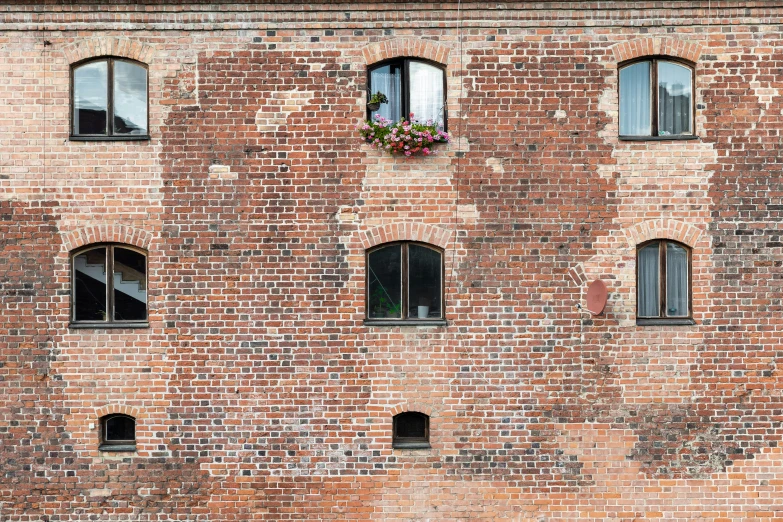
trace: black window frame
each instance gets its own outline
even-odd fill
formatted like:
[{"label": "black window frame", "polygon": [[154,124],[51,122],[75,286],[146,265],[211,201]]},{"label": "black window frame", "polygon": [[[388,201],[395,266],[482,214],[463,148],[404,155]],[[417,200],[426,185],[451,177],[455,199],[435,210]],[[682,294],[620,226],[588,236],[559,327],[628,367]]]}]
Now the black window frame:
[{"label": "black window frame", "polygon": [[[374,63],[367,70],[368,99],[375,91],[372,85],[372,70],[389,65],[397,65],[401,67],[401,82],[402,90],[401,111],[402,117],[407,120],[410,114],[410,98],[411,92],[409,82],[409,66],[411,62],[420,62],[440,69],[443,73],[443,130],[447,132],[448,122],[448,116],[447,101],[448,97],[447,86],[447,70],[444,65],[434,61],[422,58],[414,57],[397,57]],[[372,117],[372,112],[367,106],[366,111],[366,119],[370,120]]]},{"label": "black window frame", "polygon": [[[136,418],[125,414],[109,414],[100,418],[100,441],[99,450],[104,451],[136,451],[137,443],[137,423]],[[133,423],[134,435],[134,439],[108,439],[108,423],[113,420],[119,418],[130,419]]]},{"label": "black window frame", "polygon": [[[392,418],[392,447],[396,449],[426,449],[431,448],[430,439],[430,417],[424,413],[413,411],[400,412]],[[398,423],[401,417],[416,416],[424,419],[424,426],[425,432],[423,437],[401,437],[397,435],[398,427]]]},{"label": "black window frame", "polygon": [[[391,325],[446,325],[445,280],[445,250],[432,244],[415,241],[393,241],[380,244],[366,250],[365,255],[365,324],[386,326]],[[409,284],[408,277],[408,245],[414,245],[431,249],[439,253],[441,260],[440,317],[421,319],[417,317],[408,317]],[[378,250],[389,247],[400,244],[401,250],[401,318],[370,318],[370,312],[370,254]]]},{"label": "black window frame", "polygon": [[[637,245],[636,252],[636,325],[691,325],[695,324],[693,317],[692,253],[692,248],[684,243],[670,239],[657,238]],[[685,249],[688,258],[687,263],[688,276],[687,281],[687,300],[688,314],[684,316],[674,316],[670,317],[665,315],[667,294],[666,247],[669,242]],[[659,311],[657,316],[639,316],[639,298],[641,281],[639,255],[642,249],[656,243],[658,244],[658,304]]]},{"label": "black window frame", "polygon": [[[696,116],[696,67],[694,63],[680,58],[664,55],[653,55],[640,57],[618,63],[617,89],[618,103],[618,138],[623,141],[658,141],[691,140],[698,139],[695,126]],[[658,107],[658,69],[657,64],[661,62],[671,62],[688,68],[691,73],[691,111],[690,118],[691,134],[665,135],[659,136],[658,121],[659,114]],[[620,124],[622,116],[621,111],[620,88],[620,72],[625,68],[643,62],[650,62],[650,83],[651,95],[650,99],[651,111],[651,135],[625,135],[619,134]]]},{"label": "black window frame", "polygon": [[[101,56],[99,57],[92,57],[72,64],[70,68],[70,116],[69,139],[73,141],[150,141],[149,116],[149,66],[142,62],[128,58],[113,56]],[[115,61],[124,61],[142,67],[147,71],[146,78],[146,102],[147,106],[146,119],[146,134],[141,135],[125,134],[113,134],[114,120],[114,65]],[[107,61],[107,134],[78,134],[74,133],[75,123],[75,106],[74,102],[75,92],[74,78],[75,70],[86,64]]]},{"label": "black window frame", "polygon": [[[112,242],[102,242],[100,243],[93,243],[74,250],[70,254],[70,324],[70,328],[144,328],[149,327],[149,316],[150,312],[149,305],[149,256],[148,251],[132,245]],[[145,320],[114,320],[114,284],[113,277],[108,274],[113,274],[114,258],[114,247],[122,248],[136,252],[144,256],[145,262],[145,286],[147,291],[146,316]],[[92,320],[86,321],[79,321],[75,320],[76,302],[75,296],[76,288],[75,258],[81,254],[99,248],[106,248],[106,293],[107,320],[101,321]]]}]

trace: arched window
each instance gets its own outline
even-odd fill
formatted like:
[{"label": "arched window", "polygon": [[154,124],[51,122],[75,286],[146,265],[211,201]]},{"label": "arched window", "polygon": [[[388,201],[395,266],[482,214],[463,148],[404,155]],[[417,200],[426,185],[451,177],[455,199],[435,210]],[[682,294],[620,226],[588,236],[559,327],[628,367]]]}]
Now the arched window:
[{"label": "arched window", "polygon": [[675,241],[658,239],[641,244],[637,251],[637,322],[643,325],[645,321],[675,321],[691,318],[691,249]]},{"label": "arched window", "polygon": [[380,320],[419,321],[443,319],[443,254],[440,249],[423,243],[407,242],[397,242],[380,245],[368,251],[366,262],[367,269],[366,282],[366,317],[367,321]]},{"label": "arched window", "polygon": [[392,446],[395,448],[429,448],[429,417],[425,414],[417,412],[403,412],[393,417],[393,431]]},{"label": "arched window", "polygon": [[73,66],[71,78],[72,104],[72,114],[71,137],[79,139],[148,139],[148,80],[147,67],[142,63],[126,59],[106,57],[81,62]]},{"label": "arched window", "polygon": [[689,64],[669,58],[650,57],[621,64],[619,71],[619,93],[620,137],[632,138],[637,137],[654,137],[672,139],[694,136],[694,102],[694,68]]},{"label": "arched window", "polygon": [[446,85],[445,70],[439,65],[421,59],[400,58],[382,62],[373,66],[369,70],[368,90],[371,95],[380,92],[386,96],[387,102],[381,104],[379,108],[374,110],[368,106],[368,119],[374,119],[376,114],[395,122],[403,118],[407,119],[412,112],[416,120],[423,122],[430,120],[442,128],[446,127]]},{"label": "arched window", "polygon": [[72,272],[71,299],[72,307],[71,326],[110,327],[145,326],[148,318],[147,295],[147,257],[145,252],[132,246],[121,244],[96,244],[76,251],[71,255]]},{"label": "arched window", "polygon": [[113,414],[102,417],[100,422],[101,426],[101,443],[99,449],[107,451],[134,451],[136,447],[136,422],[134,418],[130,416],[121,414]]}]

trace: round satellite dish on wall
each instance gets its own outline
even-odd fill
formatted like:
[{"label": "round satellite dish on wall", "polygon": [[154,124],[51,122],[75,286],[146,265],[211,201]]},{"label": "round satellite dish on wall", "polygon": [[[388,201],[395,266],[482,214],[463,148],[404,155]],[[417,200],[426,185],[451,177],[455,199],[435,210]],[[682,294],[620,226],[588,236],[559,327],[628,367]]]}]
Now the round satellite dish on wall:
[{"label": "round satellite dish on wall", "polygon": [[606,304],[608,293],[606,285],[599,279],[598,279],[589,284],[586,298],[588,311],[593,315],[600,315],[603,311]]}]

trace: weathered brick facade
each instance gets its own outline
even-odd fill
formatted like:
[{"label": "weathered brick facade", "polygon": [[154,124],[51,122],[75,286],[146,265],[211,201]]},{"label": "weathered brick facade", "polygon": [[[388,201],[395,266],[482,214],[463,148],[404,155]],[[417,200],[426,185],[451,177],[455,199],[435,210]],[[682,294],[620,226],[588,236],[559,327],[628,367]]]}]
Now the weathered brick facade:
[{"label": "weathered brick facade", "polygon": [[[783,520],[783,378],[776,362],[783,350],[783,8],[764,1],[463,3],[141,3],[118,2],[4,2],[0,16],[0,521],[473,520]],[[367,66],[391,57],[423,57],[445,66],[450,143],[432,157],[392,158],[362,143],[355,128],[365,115]],[[417,240],[445,250],[445,326],[365,326],[365,249],[393,240]],[[150,141],[69,141],[70,66],[99,55],[133,58],[149,66]],[[149,328],[79,329],[69,327],[71,250],[97,242],[126,243],[148,251]],[[618,140],[618,62],[649,54],[681,58],[695,64],[695,139],[682,141]],[[675,239],[692,248],[693,325],[636,325],[636,246],[655,237]],[[432,449],[392,449],[392,416],[405,410],[429,414]],[[99,452],[99,418],[121,412],[137,419],[137,452]],[[593,318],[584,309],[586,285],[598,277],[609,284],[606,314]]]}]

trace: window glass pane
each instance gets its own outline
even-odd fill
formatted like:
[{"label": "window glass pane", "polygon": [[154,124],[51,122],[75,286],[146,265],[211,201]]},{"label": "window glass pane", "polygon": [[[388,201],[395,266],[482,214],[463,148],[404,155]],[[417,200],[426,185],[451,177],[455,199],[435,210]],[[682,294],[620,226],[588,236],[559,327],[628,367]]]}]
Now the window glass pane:
[{"label": "window glass pane", "polygon": [[137,320],[145,320],[147,316],[146,262],[145,255],[129,249],[114,246],[113,286],[114,290],[114,319],[118,321]]},{"label": "window glass pane", "polygon": [[397,416],[396,421],[396,438],[426,438],[426,417],[423,415],[415,413],[405,413]]},{"label": "window glass pane", "polygon": [[686,249],[674,243],[667,243],[666,254],[667,306],[666,315],[671,317],[688,315],[688,254]]},{"label": "window glass pane", "polygon": [[410,244],[408,248],[409,259],[408,264],[408,286],[409,304],[408,308],[409,318],[441,318],[441,311],[440,295],[441,291],[441,271],[442,265],[440,252],[426,247]]},{"label": "window glass pane", "polygon": [[74,129],[74,134],[107,134],[108,86],[108,65],[106,61],[100,61],[86,64],[74,69],[73,77]]},{"label": "window glass pane", "polygon": [[368,255],[368,318],[401,318],[402,291],[401,278],[402,273],[401,262],[401,245],[397,244],[376,250]]},{"label": "window glass pane", "polygon": [[74,276],[73,287],[73,312],[75,321],[107,321],[106,305],[107,297],[106,272],[106,249],[102,247],[79,254],[73,258],[73,272]]},{"label": "window glass pane", "polygon": [[379,91],[386,95],[388,99],[388,103],[381,104],[379,109],[371,113],[371,118],[375,118],[378,113],[381,117],[397,122],[402,116],[402,96],[401,69],[399,65],[393,64],[373,69],[370,74],[370,96]]},{"label": "window glass pane", "polygon": [[640,62],[621,69],[619,74],[620,82],[620,90],[619,94],[620,100],[620,136],[649,136],[651,132],[651,97],[650,74],[650,62]]},{"label": "window glass pane", "polygon": [[147,71],[144,67],[125,61],[115,60],[113,73],[114,77],[113,108],[114,112],[113,129],[114,134],[123,134],[142,135],[147,134]]},{"label": "window glass pane", "polygon": [[444,70],[422,62],[411,61],[409,65],[410,103],[410,112],[414,114],[414,118],[422,122],[431,120],[442,127],[444,123],[445,103],[443,90],[444,80]]},{"label": "window glass pane", "polygon": [[692,107],[691,94],[691,84],[692,72],[690,68],[671,62],[658,62],[658,104],[659,112],[658,121],[659,135],[669,135],[692,134],[691,125],[691,111]]},{"label": "window glass pane", "polygon": [[638,316],[643,317],[658,317],[660,312],[659,305],[659,244],[655,243],[640,249],[638,256],[638,282],[637,286],[638,296]]},{"label": "window glass pane", "polygon": [[106,426],[105,441],[131,441],[135,440],[135,422],[132,418],[121,416],[113,417],[106,420]]}]

